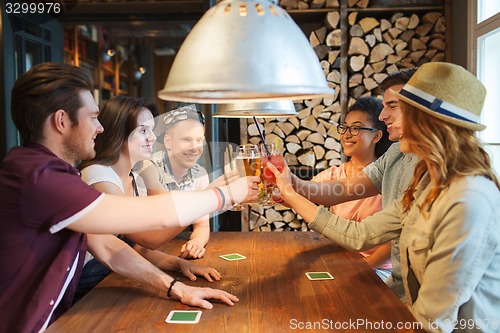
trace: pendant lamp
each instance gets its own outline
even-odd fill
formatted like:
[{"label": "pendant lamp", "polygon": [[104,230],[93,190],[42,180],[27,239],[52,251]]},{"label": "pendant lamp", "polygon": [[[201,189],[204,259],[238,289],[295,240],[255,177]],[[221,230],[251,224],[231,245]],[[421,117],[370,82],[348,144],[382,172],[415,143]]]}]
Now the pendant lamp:
[{"label": "pendant lamp", "polygon": [[240,118],[260,117],[263,118],[274,118],[278,117],[282,118],[296,116],[297,114],[293,102],[289,100],[279,100],[281,101],[257,102],[239,102],[228,104],[220,104],[216,106],[216,111],[213,115],[213,117]]},{"label": "pendant lamp", "polygon": [[164,88],[158,94],[159,98],[166,100],[199,103],[232,103],[240,101],[261,101],[311,99],[335,93],[328,85],[319,61],[307,38],[286,11],[269,0],[223,0],[210,8],[196,24],[181,46],[174,60]]}]

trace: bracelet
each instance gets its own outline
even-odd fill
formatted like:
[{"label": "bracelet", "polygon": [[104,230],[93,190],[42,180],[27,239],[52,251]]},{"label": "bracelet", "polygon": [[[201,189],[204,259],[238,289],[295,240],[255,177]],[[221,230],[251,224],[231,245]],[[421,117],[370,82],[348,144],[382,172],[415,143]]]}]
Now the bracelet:
[{"label": "bracelet", "polygon": [[221,207],[222,202],[222,198],[219,191],[218,191],[216,187],[211,189],[214,191],[214,192],[217,198],[218,202],[217,207],[215,211],[216,211],[220,210],[222,206]]},{"label": "bracelet", "polygon": [[224,208],[225,206],[225,195],[223,191],[218,187],[214,188],[218,191],[221,197],[221,208],[220,206],[219,210]]},{"label": "bracelet", "polygon": [[174,278],[169,287],[167,293],[167,297],[170,298],[171,296],[172,287],[173,287],[175,283],[179,281],[179,278],[175,277],[177,278]]},{"label": "bracelet", "polygon": [[212,189],[216,195],[218,200],[218,205],[216,211],[220,210],[225,207],[225,196],[222,190],[218,187],[217,187],[212,188]]}]

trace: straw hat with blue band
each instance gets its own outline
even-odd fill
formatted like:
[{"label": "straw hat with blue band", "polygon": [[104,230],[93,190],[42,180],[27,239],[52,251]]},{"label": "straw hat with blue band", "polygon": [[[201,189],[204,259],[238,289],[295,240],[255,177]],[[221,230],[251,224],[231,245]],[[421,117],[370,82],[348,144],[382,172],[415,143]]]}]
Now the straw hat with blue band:
[{"label": "straw hat with blue band", "polygon": [[482,130],[487,127],[479,123],[480,114],[483,106],[486,93],[486,89],[476,77],[462,67],[451,63],[433,62],[424,64],[419,68],[399,93],[391,90],[399,99],[435,117],[461,127],[473,130]]}]

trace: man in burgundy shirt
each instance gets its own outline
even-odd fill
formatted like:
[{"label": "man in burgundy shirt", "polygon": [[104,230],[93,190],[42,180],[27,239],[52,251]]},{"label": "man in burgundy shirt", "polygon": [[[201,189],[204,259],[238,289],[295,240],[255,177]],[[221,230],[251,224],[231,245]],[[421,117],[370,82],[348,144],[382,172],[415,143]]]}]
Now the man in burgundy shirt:
[{"label": "man in burgundy shirt", "polygon": [[[242,178],[218,189],[193,192],[172,192],[146,198],[118,197],[100,193],[80,180],[78,170],[73,167],[77,161],[94,157],[94,139],[103,129],[97,118],[98,108],[91,93],[93,81],[85,70],[66,64],[45,63],[35,66],[17,80],[12,91],[12,118],[23,140],[23,146],[11,149],[4,161],[0,176],[0,299],[0,332],[41,332],[70,306],[83,263],[86,247],[86,233],[126,233],[186,225],[200,217],[221,208],[226,200],[242,201],[248,193],[248,182],[256,179]],[[139,271],[157,287],[170,293],[183,303],[206,308],[213,307],[206,299],[219,299],[231,306],[238,298],[221,290],[190,287],[174,280],[153,266],[144,267],[130,263],[130,269]],[[192,202],[197,202],[197,210],[192,210]]]}]

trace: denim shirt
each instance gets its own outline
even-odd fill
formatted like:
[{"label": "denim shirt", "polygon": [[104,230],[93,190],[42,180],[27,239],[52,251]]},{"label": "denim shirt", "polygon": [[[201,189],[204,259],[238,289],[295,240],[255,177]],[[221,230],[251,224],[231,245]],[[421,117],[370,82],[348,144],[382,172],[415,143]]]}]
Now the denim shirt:
[{"label": "denim shirt", "polygon": [[401,267],[406,296],[412,313],[427,332],[498,332],[500,328],[500,240],[500,192],[494,183],[482,177],[464,177],[456,180],[445,190],[438,197],[427,214],[420,214],[420,206],[430,186],[415,194],[416,200],[409,212],[403,214],[400,201],[396,200],[387,208],[360,222],[353,222],[334,216],[326,208],[319,208],[310,227],[349,249],[359,251],[395,238],[400,234]]}]

